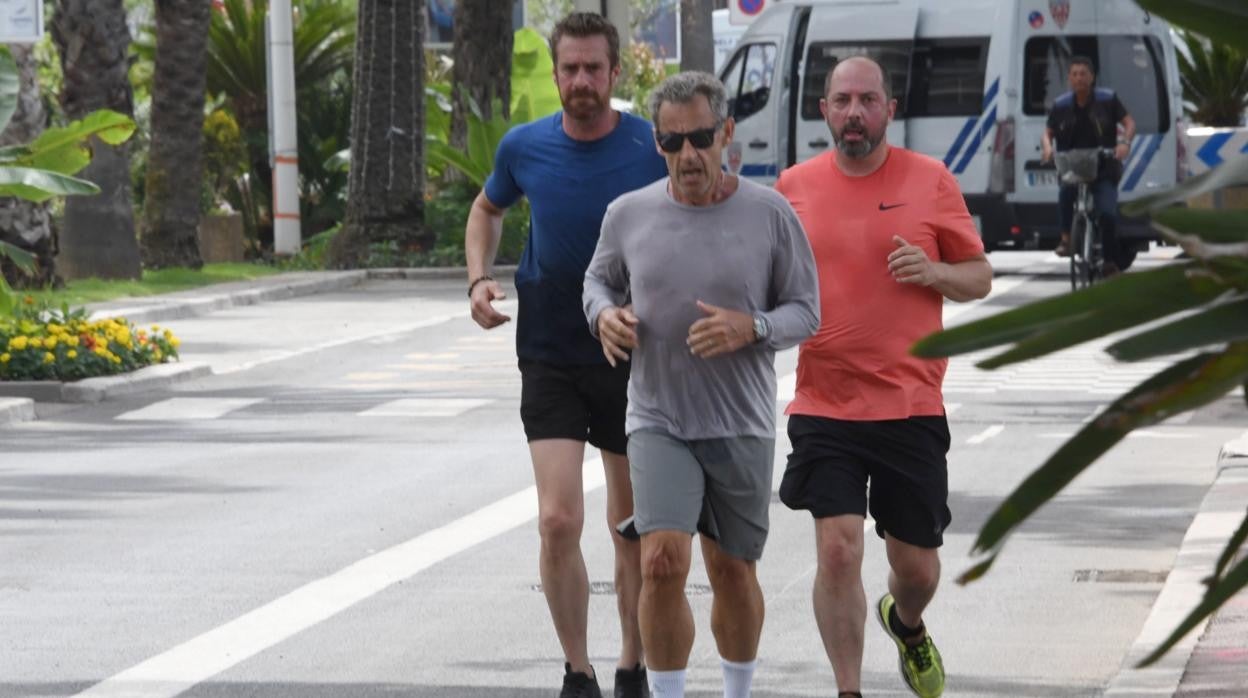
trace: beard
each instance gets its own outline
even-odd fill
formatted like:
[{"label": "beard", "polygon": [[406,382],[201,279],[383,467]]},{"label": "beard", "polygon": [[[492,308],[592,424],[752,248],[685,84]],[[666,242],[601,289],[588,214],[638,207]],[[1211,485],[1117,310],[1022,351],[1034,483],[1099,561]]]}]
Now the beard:
[{"label": "beard", "polygon": [[591,121],[610,108],[610,98],[588,89],[571,91],[565,95],[561,94],[561,103],[565,114],[577,121]]},{"label": "beard", "polygon": [[[874,151],[884,139],[886,126],[873,133],[866,124],[859,121],[852,121],[845,124],[838,133],[834,127],[832,130],[833,140],[841,153],[852,159],[861,159],[866,157]],[[849,141],[844,138],[848,132],[862,136],[860,140]]]}]

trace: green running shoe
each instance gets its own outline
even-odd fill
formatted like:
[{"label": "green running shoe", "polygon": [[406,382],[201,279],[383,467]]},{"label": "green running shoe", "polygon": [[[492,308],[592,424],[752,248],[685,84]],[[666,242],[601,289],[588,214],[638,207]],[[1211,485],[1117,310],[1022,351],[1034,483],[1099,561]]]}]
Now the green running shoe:
[{"label": "green running shoe", "polygon": [[945,683],[945,674],[941,657],[929,634],[925,635],[923,642],[913,647],[908,645],[892,631],[888,620],[895,602],[891,594],[886,593],[877,604],[877,617],[882,627],[896,645],[899,653],[899,669],[907,685],[919,698],[937,698],[942,695]]}]

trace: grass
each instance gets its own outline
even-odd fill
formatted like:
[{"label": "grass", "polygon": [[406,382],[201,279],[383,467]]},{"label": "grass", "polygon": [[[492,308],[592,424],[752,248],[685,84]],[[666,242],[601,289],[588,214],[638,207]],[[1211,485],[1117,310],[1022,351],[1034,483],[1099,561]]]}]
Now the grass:
[{"label": "grass", "polygon": [[218,264],[207,264],[199,271],[182,268],[175,268],[144,272],[141,280],[111,280],[89,279],[69,281],[63,289],[47,291],[17,291],[20,296],[31,295],[38,301],[45,301],[56,308],[65,303],[74,306],[129,297],[141,297],[168,293],[226,282],[251,280],[279,273],[278,269],[258,264],[244,263],[222,263]]}]

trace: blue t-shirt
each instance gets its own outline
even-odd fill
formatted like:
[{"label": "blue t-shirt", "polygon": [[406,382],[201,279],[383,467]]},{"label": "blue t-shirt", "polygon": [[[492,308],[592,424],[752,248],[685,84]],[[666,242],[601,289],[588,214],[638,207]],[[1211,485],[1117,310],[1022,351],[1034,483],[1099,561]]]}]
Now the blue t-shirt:
[{"label": "blue t-shirt", "polygon": [[584,274],[595,251],[606,207],[618,196],[645,186],[668,175],[665,161],[657,154],[651,124],[640,118],[623,112],[615,130],[597,141],[577,141],[564,134],[560,113],[509,130],[496,152],[495,167],[485,184],[484,193],[492,204],[504,209],[526,195],[532,208],[530,233],[515,279],[518,295],[517,354],[520,358],[567,365],[586,365],[606,363],[600,344],[589,332],[581,304]]}]

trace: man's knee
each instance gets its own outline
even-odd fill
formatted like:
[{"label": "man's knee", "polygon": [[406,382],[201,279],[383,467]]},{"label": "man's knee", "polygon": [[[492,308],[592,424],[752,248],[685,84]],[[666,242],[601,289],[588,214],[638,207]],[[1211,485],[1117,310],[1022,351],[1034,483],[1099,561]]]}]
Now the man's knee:
[{"label": "man's knee", "polygon": [[707,559],[707,573],[712,589],[717,593],[732,593],[750,589],[756,584],[755,565],[749,561],[724,554]]},{"label": "man's knee", "polygon": [[861,534],[861,524],[855,523],[856,531],[851,531],[841,526],[823,526],[817,539],[817,564],[821,573],[838,577],[860,575],[863,555],[863,538]]},{"label": "man's knee", "polygon": [[553,508],[542,512],[539,518],[539,533],[544,544],[548,546],[561,547],[573,545],[579,545],[583,524],[583,514],[565,509]]},{"label": "man's knee", "polygon": [[641,565],[643,578],[646,583],[663,585],[677,582],[682,585],[688,573],[690,562],[687,543],[683,546],[676,537],[665,532],[648,534],[642,541]]},{"label": "man's knee", "polygon": [[891,565],[893,573],[906,585],[913,588],[927,590],[933,590],[938,586],[940,574],[940,564],[938,553],[935,549],[914,549],[902,554],[892,556]]}]

